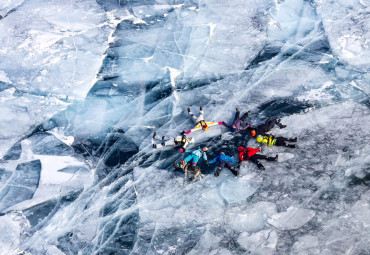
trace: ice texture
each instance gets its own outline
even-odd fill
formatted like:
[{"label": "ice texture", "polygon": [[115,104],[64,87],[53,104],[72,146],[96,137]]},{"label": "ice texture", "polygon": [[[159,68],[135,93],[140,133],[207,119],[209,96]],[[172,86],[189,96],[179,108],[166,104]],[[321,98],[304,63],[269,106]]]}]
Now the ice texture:
[{"label": "ice texture", "polygon": [[[370,118],[368,1],[312,1],[296,0],[230,1],[106,0],[58,1],[31,0],[27,1],[3,1],[0,5],[0,235],[0,254],[11,254],[25,252],[32,254],[128,254],[132,255],[153,254],[369,254],[370,208],[369,174],[370,152]],[[160,136],[172,137],[195,126],[185,109],[189,106],[198,115],[199,106],[203,106],[205,120],[231,123],[238,107],[241,112],[252,111],[246,121],[255,127],[270,117],[280,118],[287,127],[282,130],[275,126],[272,131],[277,136],[299,138],[295,148],[263,146],[261,154],[272,156],[279,155],[279,162],[260,160],[266,169],[261,172],[253,162],[246,161],[239,165],[240,176],[236,177],[226,168],[217,178],[213,174],[218,164],[206,165],[201,159],[198,164],[205,176],[201,181],[193,182],[181,171],[173,169],[173,163],[186,156],[171,148],[152,149],[151,140],[154,131]],[[189,146],[189,150],[207,146],[209,160],[223,152],[237,159],[239,146],[259,146],[246,131],[231,133],[225,126],[217,125],[205,132],[199,131],[190,134],[197,141]]]},{"label": "ice texture", "polygon": [[2,187],[0,194],[0,212],[4,212],[7,208],[22,201],[27,200],[32,198],[39,184],[41,168],[41,164],[39,160],[29,162],[20,164],[19,164],[7,182]]}]

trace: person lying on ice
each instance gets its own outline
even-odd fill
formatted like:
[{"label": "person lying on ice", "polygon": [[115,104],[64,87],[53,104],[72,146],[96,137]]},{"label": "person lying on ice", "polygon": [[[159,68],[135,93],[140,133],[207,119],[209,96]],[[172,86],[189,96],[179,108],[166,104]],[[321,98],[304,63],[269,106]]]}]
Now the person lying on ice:
[{"label": "person lying on ice", "polygon": [[297,142],[297,137],[294,138],[294,139],[282,137],[276,137],[273,135],[265,134],[264,136],[260,135],[257,136],[256,140],[258,143],[265,144],[269,146],[273,146],[274,145],[279,146],[283,146],[291,148],[295,148],[295,145],[293,144],[287,144],[287,142]]},{"label": "person lying on ice", "polygon": [[214,162],[219,162],[219,165],[217,169],[214,173],[214,176],[218,177],[220,173],[224,167],[228,168],[236,177],[237,175],[238,177],[239,173],[235,168],[231,166],[230,162],[235,163],[237,163],[237,161],[231,157],[228,156],[223,153],[225,152],[220,152],[220,155],[214,158],[213,160],[209,161],[209,164],[216,163]]},{"label": "person lying on ice", "polygon": [[198,117],[191,112],[190,108],[187,108],[188,113],[192,118],[192,119],[196,125],[193,129],[187,131],[186,134],[191,134],[189,133],[193,132],[200,130],[203,130],[208,131],[209,129],[209,127],[216,125],[220,125],[223,123],[221,122],[205,122],[203,114],[202,106],[200,106],[200,112]]},{"label": "person lying on ice", "polygon": [[243,114],[242,118],[238,118],[240,117],[240,112],[238,108],[236,108],[236,112],[233,123],[231,124],[229,124],[223,121],[222,124],[231,129],[231,132],[236,132],[242,130],[244,130],[251,126],[250,124],[249,124],[244,127],[242,127],[242,124],[248,116],[250,112],[250,111],[247,112]]},{"label": "person lying on ice", "polygon": [[275,124],[280,127],[281,130],[287,126],[280,123],[280,119],[276,119],[276,118],[271,117],[267,119],[265,123],[253,128],[254,127],[249,127],[250,133],[252,137],[256,137],[258,135],[264,135],[272,129],[275,125]]},{"label": "person lying on ice", "polygon": [[[187,136],[185,131],[183,131],[180,136],[177,136],[173,138],[171,138],[163,136],[162,137],[161,139],[158,137],[155,131],[152,138],[152,145],[153,149],[157,149],[161,148],[165,146],[175,146],[175,149],[179,149],[180,152],[184,152],[186,148],[190,143],[194,143],[194,138],[188,137]],[[160,140],[163,142],[157,144],[155,141],[155,140]]]},{"label": "person lying on ice", "polygon": [[240,147],[238,148],[240,163],[245,160],[250,160],[255,163],[256,163],[260,170],[265,170],[264,166],[259,162],[260,159],[264,159],[268,161],[278,161],[278,155],[277,155],[274,157],[268,157],[264,155],[260,154],[257,154],[257,152],[260,152],[260,149],[255,149],[250,147],[244,148],[245,147]]},{"label": "person lying on ice", "polygon": [[[192,159],[192,165],[195,166],[196,166],[200,158],[202,158],[206,161],[207,161],[207,157],[206,153],[208,150],[208,148],[206,147],[201,148],[203,149],[191,150],[186,150],[185,153],[189,153],[189,155],[182,160],[183,162],[187,163],[191,161]],[[175,168],[177,168],[179,167],[179,163],[175,163]]]}]

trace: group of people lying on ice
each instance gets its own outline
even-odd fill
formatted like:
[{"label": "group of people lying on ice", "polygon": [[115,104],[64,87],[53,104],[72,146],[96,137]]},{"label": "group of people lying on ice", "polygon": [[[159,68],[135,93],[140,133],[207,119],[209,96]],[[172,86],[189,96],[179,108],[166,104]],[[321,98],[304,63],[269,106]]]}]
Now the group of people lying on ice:
[{"label": "group of people lying on ice", "polygon": [[[230,164],[233,163],[240,163],[246,160],[249,160],[255,163],[261,170],[265,170],[264,166],[258,161],[262,159],[269,161],[278,161],[278,154],[274,157],[270,157],[258,153],[261,149],[249,147],[238,147],[239,162],[233,158],[224,154],[224,152],[220,152],[220,155],[209,161],[207,158],[208,147],[200,148],[196,150],[186,150],[186,148],[190,143],[194,143],[194,138],[187,136],[191,133],[200,130],[209,130],[209,127],[217,125],[223,125],[229,128],[233,132],[237,132],[242,130],[246,130],[250,131],[250,135],[263,145],[274,146],[272,145],[283,146],[291,148],[295,148],[295,142],[297,142],[297,136],[293,139],[282,137],[277,137],[273,134],[267,134],[276,125],[281,129],[286,127],[278,119],[271,117],[266,120],[264,124],[253,127],[249,124],[243,125],[243,123],[249,115],[250,111],[246,112],[240,119],[240,112],[237,107],[233,123],[229,124],[223,121],[221,122],[206,122],[204,119],[202,106],[200,109],[200,113],[198,117],[191,112],[190,108],[187,109],[188,113],[191,117],[196,125],[192,130],[184,131],[180,135],[173,138],[162,136],[161,138],[154,132],[152,140],[152,145],[154,149],[161,148],[165,146],[174,146],[182,152],[189,154],[181,162],[175,163],[175,167],[186,164],[194,168],[197,166],[198,161],[202,158],[205,160],[207,165],[218,162],[218,167],[214,174],[217,178],[224,167],[228,168],[237,177],[239,174],[238,170]],[[159,139],[160,143],[155,142]]]}]

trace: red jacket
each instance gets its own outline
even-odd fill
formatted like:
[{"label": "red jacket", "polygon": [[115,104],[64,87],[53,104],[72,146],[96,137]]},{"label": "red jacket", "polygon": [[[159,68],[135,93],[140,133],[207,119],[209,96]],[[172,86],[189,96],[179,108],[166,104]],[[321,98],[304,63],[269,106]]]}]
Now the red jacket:
[{"label": "red jacket", "polygon": [[243,147],[239,147],[238,149],[239,155],[239,159],[242,161],[244,161],[244,155],[247,154],[248,159],[254,155],[258,152],[260,152],[260,150],[259,149],[255,149],[250,147],[245,148]]}]

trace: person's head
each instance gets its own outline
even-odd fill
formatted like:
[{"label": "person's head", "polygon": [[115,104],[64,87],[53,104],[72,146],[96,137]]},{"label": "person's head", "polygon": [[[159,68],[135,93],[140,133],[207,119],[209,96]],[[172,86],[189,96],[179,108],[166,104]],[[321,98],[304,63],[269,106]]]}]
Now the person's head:
[{"label": "person's head", "polygon": [[232,132],[236,132],[237,130],[236,126],[234,125],[232,125],[231,130]]},{"label": "person's head", "polygon": [[257,142],[260,143],[262,142],[263,138],[261,135],[258,135],[256,139]]},{"label": "person's head", "polygon": [[203,147],[202,150],[203,152],[207,152],[208,150],[208,148],[207,147]]},{"label": "person's head", "polygon": [[205,122],[203,122],[202,127],[202,129],[206,130],[207,132],[209,128],[208,126]]},{"label": "person's head", "polygon": [[220,152],[220,155],[224,155],[224,152]]},{"label": "person's head", "polygon": [[181,135],[186,135],[186,131],[185,130],[181,132]]},{"label": "person's head", "polygon": [[238,146],[238,152],[240,152],[244,151],[245,148],[240,146],[239,148]]},{"label": "person's head", "polygon": [[250,133],[252,137],[256,136],[256,132],[253,128],[250,132]]}]

